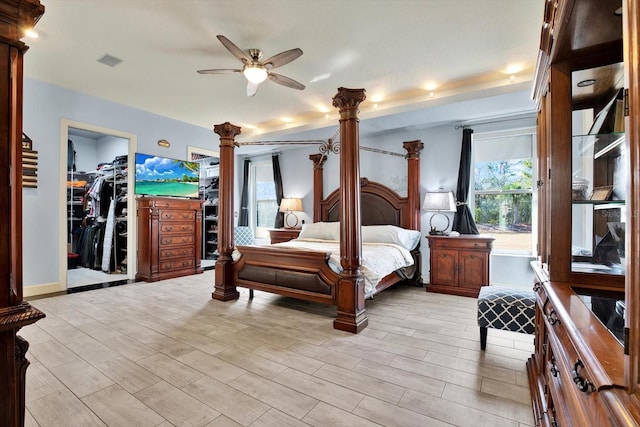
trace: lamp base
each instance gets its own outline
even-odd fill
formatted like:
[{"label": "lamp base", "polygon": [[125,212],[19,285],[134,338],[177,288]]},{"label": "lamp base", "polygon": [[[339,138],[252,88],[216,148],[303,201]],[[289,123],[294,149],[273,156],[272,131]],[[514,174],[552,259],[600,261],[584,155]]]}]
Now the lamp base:
[{"label": "lamp base", "polygon": [[[298,220],[297,216],[293,213],[291,212],[287,212],[285,216],[284,223],[284,228],[289,229],[297,229],[298,227]],[[290,217],[293,217],[295,221],[292,225],[290,222]]]},{"label": "lamp base", "polygon": [[438,230],[432,229],[429,231],[429,235],[436,235],[445,236],[449,235],[449,232],[442,230]]},{"label": "lamp base", "polygon": [[[440,212],[436,212],[431,216],[429,224],[430,225],[430,229],[429,234],[432,235],[448,235],[447,229],[449,228],[450,224],[450,222],[449,217]],[[445,227],[441,230],[437,230],[433,224],[433,220],[437,215],[441,215],[445,218],[447,222]]]}]

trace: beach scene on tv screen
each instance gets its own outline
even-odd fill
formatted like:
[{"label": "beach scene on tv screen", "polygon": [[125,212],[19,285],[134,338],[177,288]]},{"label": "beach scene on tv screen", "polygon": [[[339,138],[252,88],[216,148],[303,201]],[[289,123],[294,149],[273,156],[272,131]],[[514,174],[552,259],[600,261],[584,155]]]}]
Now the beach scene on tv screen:
[{"label": "beach scene on tv screen", "polygon": [[199,198],[199,163],[178,160],[138,153],[136,153],[135,192],[137,194],[161,196],[170,196],[194,198]]}]

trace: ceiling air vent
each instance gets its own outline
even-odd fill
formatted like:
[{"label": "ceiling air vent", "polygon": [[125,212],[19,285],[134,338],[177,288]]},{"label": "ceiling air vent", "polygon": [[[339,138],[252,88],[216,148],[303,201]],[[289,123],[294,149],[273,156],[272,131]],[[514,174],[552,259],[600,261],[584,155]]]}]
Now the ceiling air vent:
[{"label": "ceiling air vent", "polygon": [[108,54],[105,54],[100,58],[96,61],[111,67],[114,67],[122,62],[122,60],[118,58]]}]

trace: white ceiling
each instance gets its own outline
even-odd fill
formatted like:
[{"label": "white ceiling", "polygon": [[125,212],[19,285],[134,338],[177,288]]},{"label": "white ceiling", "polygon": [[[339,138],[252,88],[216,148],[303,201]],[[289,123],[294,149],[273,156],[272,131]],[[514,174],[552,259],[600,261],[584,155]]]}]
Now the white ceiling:
[{"label": "white ceiling", "polygon": [[[25,58],[25,73],[28,77],[207,128],[228,121],[244,128],[240,140],[274,138],[337,125],[337,112],[330,102],[340,86],[366,89],[367,100],[360,105],[362,122],[377,123],[370,127],[378,132],[406,126],[426,126],[429,119],[423,109],[477,96],[529,89],[537,55],[544,2],[540,0],[64,0],[41,0],[47,10],[35,28],[41,33],[39,39],[24,39],[30,48]],[[267,81],[261,84],[255,97],[246,97],[246,81],[242,75],[200,75],[195,70],[211,68],[240,68],[240,63],[215,37],[222,33],[241,49],[256,48],[263,49],[265,58],[298,46],[305,54],[275,71],[303,83],[307,88],[301,92]],[[97,62],[106,53],[124,61],[112,68]],[[522,70],[512,75],[506,70],[509,65],[519,65]],[[438,84],[432,95],[424,86],[431,81]],[[402,114],[389,121],[388,114]]]}]

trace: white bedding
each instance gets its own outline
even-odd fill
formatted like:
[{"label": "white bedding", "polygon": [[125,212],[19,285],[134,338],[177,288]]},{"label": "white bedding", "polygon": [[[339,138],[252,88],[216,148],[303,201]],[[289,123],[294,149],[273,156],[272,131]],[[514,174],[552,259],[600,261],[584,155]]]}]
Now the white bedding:
[{"label": "white bedding", "polygon": [[[399,245],[390,243],[370,243],[364,242],[362,245],[361,272],[364,278],[365,286],[365,295],[370,295],[374,290],[379,281],[387,275],[395,271],[403,268],[412,266],[414,262],[410,252],[406,249]],[[312,238],[304,239],[299,238],[285,242],[272,245],[279,247],[286,247],[326,252],[330,253],[329,266],[338,274],[342,269],[340,262],[340,246],[338,241],[332,240],[310,239]],[[239,253],[234,251],[234,260],[239,257]]]}]

